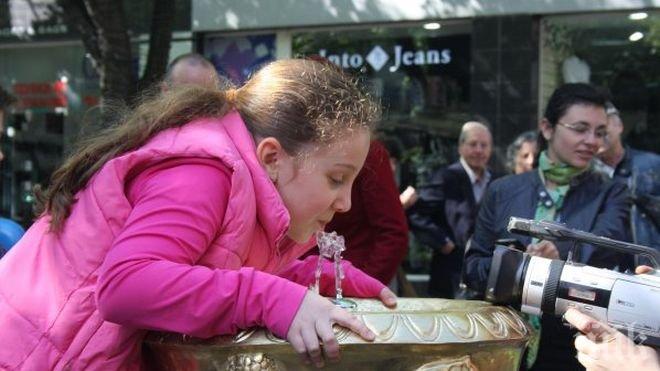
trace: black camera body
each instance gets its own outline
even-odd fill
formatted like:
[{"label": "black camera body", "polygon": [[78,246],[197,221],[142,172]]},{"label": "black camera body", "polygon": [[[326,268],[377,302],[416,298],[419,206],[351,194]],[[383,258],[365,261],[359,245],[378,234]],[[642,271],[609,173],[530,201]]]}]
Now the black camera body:
[{"label": "black camera body", "polygon": [[[570,262],[533,256],[505,246],[496,246],[493,256],[485,293],[485,300],[497,304],[512,305],[523,312],[536,315],[546,313],[561,316],[570,308],[575,308],[616,328],[634,336],[636,341],[658,347],[660,346],[660,277],[648,274],[632,275]],[[660,252],[650,248],[609,239],[584,232],[571,229],[559,223],[511,218],[508,227],[510,232],[530,235],[547,240],[571,240],[628,253],[635,253],[647,256],[657,267],[660,260]]]}]

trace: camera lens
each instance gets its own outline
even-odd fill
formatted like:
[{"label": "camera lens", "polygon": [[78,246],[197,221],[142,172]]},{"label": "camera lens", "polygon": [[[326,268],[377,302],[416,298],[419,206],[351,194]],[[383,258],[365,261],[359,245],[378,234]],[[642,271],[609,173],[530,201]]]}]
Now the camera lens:
[{"label": "camera lens", "polygon": [[530,257],[522,252],[503,246],[496,246],[493,256],[485,293],[486,300],[495,304],[501,304],[512,305],[520,310],[525,273]]}]

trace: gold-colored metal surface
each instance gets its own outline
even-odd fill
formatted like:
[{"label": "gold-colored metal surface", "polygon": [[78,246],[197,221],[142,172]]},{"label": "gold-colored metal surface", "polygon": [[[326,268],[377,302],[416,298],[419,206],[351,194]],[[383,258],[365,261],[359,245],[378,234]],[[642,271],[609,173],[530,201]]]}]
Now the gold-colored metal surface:
[{"label": "gold-colored metal surface", "polygon": [[[346,371],[351,370],[517,370],[524,350],[532,331],[516,312],[504,307],[493,306],[485,302],[437,299],[399,298],[397,309],[388,309],[377,300],[354,299],[358,305],[352,311],[378,335],[374,342],[368,342],[342,327],[334,327],[341,349],[341,361],[337,363],[327,363],[325,369]],[[233,336],[221,336],[206,340],[195,339],[176,334],[151,333],[144,342],[153,369],[166,370],[302,370],[315,368],[303,364],[298,356],[287,342],[262,329],[252,329]]]}]

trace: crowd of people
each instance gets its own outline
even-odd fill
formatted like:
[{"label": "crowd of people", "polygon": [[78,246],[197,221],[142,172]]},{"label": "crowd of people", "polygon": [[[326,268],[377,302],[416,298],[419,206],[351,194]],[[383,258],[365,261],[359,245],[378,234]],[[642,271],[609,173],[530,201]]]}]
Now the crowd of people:
[{"label": "crowd of people", "polygon": [[[252,326],[262,326],[288,341],[305,362],[319,366],[339,358],[339,347],[331,326],[338,323],[370,341],[375,336],[362,321],[322,297],[334,294],[332,285],[322,285],[319,294],[309,290],[318,258],[314,251],[316,231],[336,231],[346,238],[344,296],[377,298],[390,308],[396,306],[395,292],[405,293],[406,281],[400,267],[406,256],[410,232],[432,251],[428,296],[444,298],[482,299],[495,244],[514,241],[530,255],[565,260],[572,247],[567,243],[538,240],[509,233],[505,227],[510,216],[557,221],[598,235],[659,248],[658,215],[653,206],[660,196],[660,156],[628,147],[622,142],[623,124],[617,110],[602,91],[588,84],[565,84],[551,95],[537,130],[523,133],[507,147],[508,176],[490,170],[493,136],[486,122],[470,121],[463,124],[458,141],[458,161],[438,170],[418,189],[395,182],[397,159],[374,134],[380,108],[353,78],[327,62],[312,59],[280,60],[266,65],[239,88],[222,79],[202,56],[189,54],[176,59],[168,69],[159,94],[143,101],[116,125],[80,143],[69,159],[54,173],[49,188],[40,195],[39,217],[0,263],[0,286],[0,327],[5,337],[21,340],[0,346],[0,368],[140,369],[142,361],[139,344],[148,330],[170,331],[198,337],[227,334]],[[593,319],[572,310],[563,318],[576,326],[572,330],[556,317],[529,318],[540,332],[540,341],[522,366],[536,370],[566,370],[617,365],[615,352],[604,352],[589,338],[573,337],[577,329],[586,335],[598,327]],[[571,259],[593,266],[620,270],[633,269],[643,261],[583,245]],[[623,336],[601,324],[619,343],[644,356],[643,366],[652,369],[659,363],[655,351],[623,341]]]},{"label": "crowd of people", "polygon": [[[559,221],[570,227],[613,239],[634,242],[657,248],[660,240],[649,236],[657,235],[659,225],[653,214],[653,202],[657,202],[660,184],[658,155],[634,150],[621,144],[621,120],[603,92],[588,84],[577,83],[560,86],[551,96],[539,125],[538,134],[527,132],[515,139],[508,150],[510,175],[496,179],[487,169],[492,143],[488,129],[481,124],[465,123],[459,141],[460,161],[434,174],[425,189],[420,189],[415,212],[411,217],[411,227],[434,251],[429,294],[446,298],[483,297],[495,246],[499,243],[519,245],[530,255],[565,260],[574,245],[570,241],[554,242],[509,233],[506,227],[511,216],[537,220]],[[522,366],[538,370],[577,370],[593,364],[584,354],[576,359],[573,344],[574,330],[564,325],[561,319],[549,315],[528,318],[540,334],[540,342],[530,349],[531,355]],[[623,271],[634,269],[633,257],[582,244],[571,260],[593,266]],[[630,203],[630,191],[636,198],[645,200],[644,204]],[[601,363],[602,369],[608,369],[608,363]],[[463,279],[463,291],[457,282]],[[645,365],[653,368],[657,361]],[[444,290],[437,290],[438,285],[444,285]],[[585,345],[581,339],[575,346]],[[482,135],[475,135],[475,126]],[[569,318],[576,319],[579,315],[573,314]],[[608,165],[610,172],[603,170]]]}]

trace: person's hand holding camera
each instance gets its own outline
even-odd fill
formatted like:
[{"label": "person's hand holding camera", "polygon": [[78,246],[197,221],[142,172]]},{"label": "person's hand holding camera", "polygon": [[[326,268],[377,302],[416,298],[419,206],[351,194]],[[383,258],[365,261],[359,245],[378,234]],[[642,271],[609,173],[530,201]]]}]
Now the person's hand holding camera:
[{"label": "person's hand holding camera", "polygon": [[649,371],[660,371],[660,363],[658,355],[654,349],[643,345],[637,345],[622,333],[575,309],[570,308],[563,317],[583,334],[575,339],[575,346],[578,352],[577,356],[578,360],[588,371],[597,370],[610,370],[617,371],[626,370]]},{"label": "person's hand holding camera", "polygon": [[551,259],[559,259],[559,253],[557,248],[553,242],[543,240],[538,243],[534,244],[529,244],[526,249],[526,253],[532,256],[536,256]]}]

